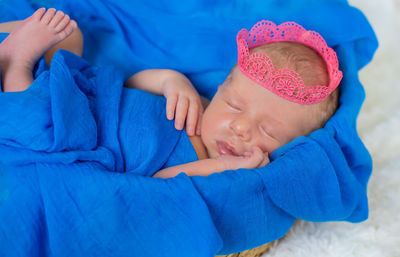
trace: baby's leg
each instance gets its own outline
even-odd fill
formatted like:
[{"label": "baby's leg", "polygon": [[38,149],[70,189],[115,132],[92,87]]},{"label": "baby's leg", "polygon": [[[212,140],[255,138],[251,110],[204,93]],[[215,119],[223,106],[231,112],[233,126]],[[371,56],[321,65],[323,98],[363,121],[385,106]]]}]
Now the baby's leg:
[{"label": "baby's leg", "polygon": [[[52,47],[44,54],[45,58],[47,64],[50,65],[51,60],[56,51],[62,49],[70,51],[79,56],[82,56],[83,50],[83,36],[81,31],[78,26],[67,38],[58,43]],[[0,23],[0,32],[6,33],[10,33],[23,21],[17,20],[19,21],[15,21]],[[66,15],[61,11],[57,11],[56,16],[62,16]]]},{"label": "baby's leg", "polygon": [[10,33],[22,22],[19,20],[15,21],[13,21],[0,23],[0,32],[5,33]]},{"label": "baby's leg", "polygon": [[76,23],[67,16],[55,15],[55,10],[51,8],[46,11],[42,7],[31,16],[20,23],[0,45],[0,60],[2,80],[3,91],[23,91],[33,82],[32,71],[34,65],[41,56],[52,47],[70,35],[77,26]]}]

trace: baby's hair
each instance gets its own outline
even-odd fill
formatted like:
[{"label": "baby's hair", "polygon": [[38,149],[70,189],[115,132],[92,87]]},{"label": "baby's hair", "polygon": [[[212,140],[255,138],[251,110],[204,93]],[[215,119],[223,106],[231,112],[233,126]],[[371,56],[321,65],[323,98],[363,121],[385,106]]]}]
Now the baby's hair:
[{"label": "baby's hair", "polygon": [[[262,52],[267,54],[270,58],[276,70],[287,68],[296,71],[303,79],[305,86],[312,86],[316,85],[325,86],[329,86],[329,77],[325,61],[322,58],[318,53],[311,48],[302,44],[293,42],[273,42],[256,47],[250,50],[250,54],[253,52]],[[321,102],[313,105],[317,105],[318,107],[314,112],[314,116],[319,126],[313,129],[316,129],[323,127],[336,110],[338,105],[338,88],[336,88],[328,97]],[[228,77],[229,80],[232,72],[237,67],[236,63]]]}]

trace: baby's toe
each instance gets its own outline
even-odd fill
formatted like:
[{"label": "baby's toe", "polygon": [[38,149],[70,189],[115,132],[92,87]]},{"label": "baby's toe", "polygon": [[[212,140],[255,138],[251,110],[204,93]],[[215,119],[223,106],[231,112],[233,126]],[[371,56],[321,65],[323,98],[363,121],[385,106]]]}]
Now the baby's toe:
[{"label": "baby's toe", "polygon": [[51,20],[53,18],[56,11],[54,8],[49,8],[46,12],[41,19],[41,22],[47,25]]},{"label": "baby's toe", "polygon": [[40,20],[45,12],[47,10],[44,8],[38,8],[40,9],[36,10],[32,16],[32,19],[36,21],[40,21]]},{"label": "baby's toe", "polygon": [[50,20],[49,26],[54,27],[56,27],[59,23],[64,17],[65,16],[63,12],[61,11],[57,11],[55,15],[51,21]]},{"label": "baby's toe", "polygon": [[55,31],[58,33],[65,29],[68,24],[69,24],[70,20],[70,19],[69,15],[65,14],[61,21],[59,22],[55,28]]},{"label": "baby's toe", "polygon": [[67,37],[72,34],[73,31],[77,28],[77,24],[74,20],[70,20],[66,27],[60,32],[58,34],[61,38],[61,40],[66,38]]}]

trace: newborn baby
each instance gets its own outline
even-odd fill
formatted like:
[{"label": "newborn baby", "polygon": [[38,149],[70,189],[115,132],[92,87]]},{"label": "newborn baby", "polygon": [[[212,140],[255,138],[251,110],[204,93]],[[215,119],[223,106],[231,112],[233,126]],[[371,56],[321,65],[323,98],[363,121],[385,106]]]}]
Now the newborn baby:
[{"label": "newborn baby", "polygon": [[[167,168],[158,172],[153,176],[166,178],[174,176],[181,172],[191,175],[207,175],[215,172],[243,168],[249,169],[262,167],[269,163],[269,154],[299,136],[305,136],[317,129],[321,128],[336,110],[338,102],[337,88],[342,77],[335,52],[329,47],[318,33],[307,31],[295,23],[285,23],[277,27],[272,22],[262,21],[254,26],[250,33],[246,30],[240,31],[237,36],[238,50],[238,62],[233,68],[203,113],[199,96],[189,81],[180,73],[170,70],[145,70],[131,77],[125,84],[129,87],[135,87],[158,94],[164,94],[167,99],[167,118],[173,119],[175,110],[175,127],[182,130],[185,118],[187,131],[200,160],[185,164]],[[196,125],[197,136],[193,136]],[[286,35],[277,34],[278,30]]]}]

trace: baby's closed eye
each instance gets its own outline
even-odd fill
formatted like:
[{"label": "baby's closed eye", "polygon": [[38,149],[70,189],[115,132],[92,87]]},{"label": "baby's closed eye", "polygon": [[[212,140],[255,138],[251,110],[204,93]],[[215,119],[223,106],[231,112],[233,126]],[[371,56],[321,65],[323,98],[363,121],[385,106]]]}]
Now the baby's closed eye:
[{"label": "baby's closed eye", "polygon": [[273,138],[275,139],[274,135],[271,130],[271,129],[262,125],[259,125],[259,129],[262,135],[266,137]]},{"label": "baby's closed eye", "polygon": [[227,105],[232,109],[236,111],[241,111],[241,107],[237,104],[232,101],[226,101]]}]

